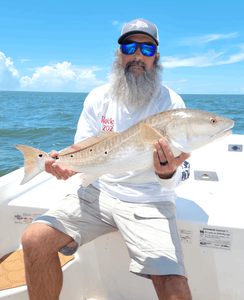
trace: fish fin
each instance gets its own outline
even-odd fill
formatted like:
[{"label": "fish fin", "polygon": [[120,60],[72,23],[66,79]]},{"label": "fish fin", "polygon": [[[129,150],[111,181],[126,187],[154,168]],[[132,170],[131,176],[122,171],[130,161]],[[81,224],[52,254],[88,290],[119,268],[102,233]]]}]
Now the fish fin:
[{"label": "fish fin", "polygon": [[84,140],[75,144],[64,149],[59,152],[59,156],[63,156],[69,154],[80,151],[95,145],[103,141],[104,140],[112,137],[119,134],[120,133],[114,132],[110,132],[100,131],[97,136],[91,137]]},{"label": "fish fin", "polygon": [[192,150],[191,148],[187,147],[186,147],[183,145],[172,139],[170,141],[171,144],[170,147],[173,153],[174,153],[172,149],[174,148],[177,151],[181,154],[182,152],[186,153],[190,153]]},{"label": "fish fin", "polygon": [[24,157],[24,172],[25,172],[23,180],[21,181],[21,185],[26,183],[36,176],[37,175],[45,170],[45,160],[51,157],[46,153],[42,151],[29,146],[19,145],[15,145],[16,148],[20,151],[21,151]]},{"label": "fish fin", "polygon": [[140,133],[141,139],[142,139],[144,143],[147,148],[153,147],[155,146],[155,142],[162,138],[165,139],[157,130],[152,127],[148,125],[142,124],[140,129]]},{"label": "fish fin", "polygon": [[183,149],[178,143],[173,140],[167,140],[167,142],[175,158],[176,157],[177,157],[182,154],[183,151],[181,150]]},{"label": "fish fin", "polygon": [[81,173],[80,178],[81,182],[83,187],[85,188],[100,177],[100,175],[98,176],[91,175],[89,174]]}]

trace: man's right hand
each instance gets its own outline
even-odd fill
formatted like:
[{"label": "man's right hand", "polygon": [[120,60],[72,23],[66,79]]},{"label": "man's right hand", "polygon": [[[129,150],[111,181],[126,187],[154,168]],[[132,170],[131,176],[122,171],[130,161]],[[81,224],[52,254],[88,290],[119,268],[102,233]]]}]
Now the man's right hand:
[{"label": "man's right hand", "polygon": [[[66,180],[76,174],[77,173],[73,171],[68,169],[67,168],[55,163],[55,160],[51,159],[47,159],[45,163],[45,170],[46,172],[51,174],[57,178],[59,180],[64,179],[62,180]],[[52,150],[50,154],[52,158],[58,156],[59,153],[57,151],[53,150]]]}]

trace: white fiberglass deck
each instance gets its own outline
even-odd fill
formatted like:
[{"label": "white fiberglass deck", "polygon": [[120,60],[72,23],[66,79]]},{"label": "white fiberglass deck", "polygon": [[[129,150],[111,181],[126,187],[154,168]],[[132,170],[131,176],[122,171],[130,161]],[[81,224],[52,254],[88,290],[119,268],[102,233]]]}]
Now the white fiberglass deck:
[{"label": "white fiberglass deck", "polygon": [[[239,144],[244,148],[244,135],[232,135],[222,140],[209,145],[193,152],[191,158],[191,176],[187,183],[176,189],[179,197],[176,201],[178,217],[179,229],[181,236],[189,282],[194,300],[225,300],[233,299],[238,300],[244,298],[244,222],[242,204],[244,197],[242,190],[244,162],[244,149],[240,150]],[[82,300],[88,298],[119,300],[120,299],[157,299],[151,281],[128,273],[129,259],[125,245],[119,233],[113,233],[102,237],[80,248],[74,259],[64,267],[64,285],[60,299],[76,299]],[[23,168],[0,178],[0,258],[4,255],[19,248],[22,233],[34,217],[44,212],[63,196],[75,189],[79,183],[79,175],[72,178],[65,182],[57,180],[44,173],[23,186],[19,186],[23,173]],[[10,290],[0,291],[0,299],[28,299],[26,286]],[[211,181],[211,175],[219,181]],[[202,180],[194,179],[197,174]],[[228,148],[238,149],[233,151],[228,151]]]}]

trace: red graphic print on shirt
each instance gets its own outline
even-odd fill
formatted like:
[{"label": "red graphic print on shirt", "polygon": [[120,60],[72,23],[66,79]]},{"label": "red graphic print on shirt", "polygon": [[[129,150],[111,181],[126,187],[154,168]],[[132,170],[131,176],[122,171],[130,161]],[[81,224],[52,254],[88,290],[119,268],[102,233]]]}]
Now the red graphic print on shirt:
[{"label": "red graphic print on shirt", "polygon": [[102,128],[103,131],[109,131],[113,132],[114,130],[114,120],[111,118],[105,118],[105,116],[102,116],[101,120]]}]

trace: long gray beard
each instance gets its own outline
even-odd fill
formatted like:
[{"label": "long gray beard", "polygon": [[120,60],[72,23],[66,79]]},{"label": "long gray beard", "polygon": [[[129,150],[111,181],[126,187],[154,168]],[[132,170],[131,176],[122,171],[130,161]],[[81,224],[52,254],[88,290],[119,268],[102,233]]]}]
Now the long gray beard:
[{"label": "long gray beard", "polygon": [[[139,110],[144,108],[155,98],[159,91],[161,87],[161,82],[162,66],[158,62],[157,57],[151,70],[146,70],[146,66],[143,62],[139,61],[132,61],[127,64],[125,68],[121,67],[119,55],[118,55],[113,64],[110,79],[110,84],[109,93],[112,99],[118,104],[124,108],[125,107],[130,109],[134,111]],[[143,67],[144,71],[139,77],[135,77],[133,73],[128,68],[133,65],[139,65]]]}]

